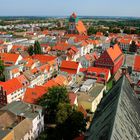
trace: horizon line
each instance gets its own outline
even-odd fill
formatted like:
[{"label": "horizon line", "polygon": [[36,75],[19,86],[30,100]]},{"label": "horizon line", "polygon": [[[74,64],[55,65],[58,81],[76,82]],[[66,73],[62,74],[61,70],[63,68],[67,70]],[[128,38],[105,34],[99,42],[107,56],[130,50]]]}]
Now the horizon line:
[{"label": "horizon line", "polygon": [[[0,15],[0,17],[68,17],[71,15]],[[115,18],[120,17],[127,17],[136,18],[140,18],[140,16],[117,16],[119,15],[115,16],[117,15],[112,16],[108,15],[78,15],[78,17],[117,17]]]}]

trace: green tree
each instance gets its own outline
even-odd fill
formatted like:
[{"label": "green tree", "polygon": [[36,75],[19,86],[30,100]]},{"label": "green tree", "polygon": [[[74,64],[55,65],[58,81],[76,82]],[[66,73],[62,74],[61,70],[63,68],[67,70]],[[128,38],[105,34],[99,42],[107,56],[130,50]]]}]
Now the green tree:
[{"label": "green tree", "polygon": [[89,29],[87,31],[88,35],[96,34],[97,30],[93,27],[89,27]]},{"label": "green tree", "polygon": [[59,103],[57,110],[56,117],[56,122],[57,124],[61,124],[65,122],[65,121],[72,112],[72,108],[70,104],[68,103]]},{"label": "green tree", "polygon": [[48,93],[43,95],[38,101],[38,103],[42,106],[47,107],[47,109],[52,109],[56,110],[58,106],[59,103],[69,103],[68,94],[66,87],[60,86],[56,86],[48,89]]},{"label": "green tree", "polygon": [[61,86],[57,86],[48,89],[48,93],[43,95],[37,102],[38,102],[38,104],[46,108],[45,114],[45,118],[47,118],[47,121],[45,121],[45,124],[51,123],[55,123],[57,125],[53,125],[57,127],[48,127],[44,132],[40,138],[45,139],[45,138],[49,140],[71,140],[80,134],[86,131],[86,124],[84,119],[84,115],[80,112],[77,111],[75,107],[74,109],[70,104],[69,98],[68,97],[68,93],[66,87]]},{"label": "green tree", "polygon": [[82,133],[86,131],[86,121],[84,120],[84,116],[81,112],[75,111],[73,111],[68,118],[63,124],[59,125],[58,125],[57,129],[61,137],[60,139],[69,140],[71,140],[78,136]]},{"label": "green tree", "polygon": [[0,81],[5,81],[4,71],[5,67],[3,62],[4,61],[0,60]]},{"label": "green tree", "polygon": [[53,87],[48,89],[48,93],[43,95],[37,102],[37,103],[45,108],[46,108],[47,112],[46,117],[46,122],[55,123],[57,110],[58,109],[58,105],[61,103],[69,103],[68,93],[66,87],[60,86],[55,86],[57,87]]},{"label": "green tree", "polygon": [[38,41],[35,41],[34,48],[34,53],[37,54],[42,54],[42,50],[40,45]]},{"label": "green tree", "polygon": [[32,45],[27,49],[29,50],[27,50],[30,56],[32,56],[34,53],[34,47]]}]

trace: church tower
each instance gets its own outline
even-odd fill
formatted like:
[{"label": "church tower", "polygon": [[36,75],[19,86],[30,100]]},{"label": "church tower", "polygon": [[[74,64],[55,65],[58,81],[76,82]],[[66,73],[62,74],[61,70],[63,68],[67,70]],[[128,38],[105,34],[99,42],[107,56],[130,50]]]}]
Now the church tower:
[{"label": "church tower", "polygon": [[70,16],[69,20],[69,24],[68,33],[71,34],[79,34],[86,35],[87,33],[87,31],[82,21],[80,20],[79,19],[75,13],[74,13]]},{"label": "church tower", "polygon": [[70,16],[69,21],[69,28],[68,33],[71,34],[76,34],[76,24],[77,24],[79,20],[76,14],[74,13]]}]

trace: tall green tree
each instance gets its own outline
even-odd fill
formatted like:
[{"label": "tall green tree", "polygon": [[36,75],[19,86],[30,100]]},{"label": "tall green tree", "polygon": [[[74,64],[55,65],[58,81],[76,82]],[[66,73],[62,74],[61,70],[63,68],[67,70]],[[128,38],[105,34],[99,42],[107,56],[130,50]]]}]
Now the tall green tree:
[{"label": "tall green tree", "polygon": [[42,50],[40,45],[38,41],[35,41],[34,48],[34,54],[42,54]]},{"label": "tall green tree", "polygon": [[84,115],[80,112],[77,111],[75,107],[74,109],[70,104],[69,98],[68,97],[68,93],[66,87],[61,86],[57,86],[48,89],[48,93],[43,95],[37,102],[38,102],[38,104],[46,108],[45,118],[47,118],[47,120],[45,122],[46,124],[51,123],[55,123],[55,126],[57,127],[52,128],[48,127],[50,128],[46,129],[46,135],[44,132],[41,137],[42,139],[45,138],[49,140],[71,140],[78,136],[80,134],[86,131],[86,124],[84,119]]},{"label": "tall green tree", "polygon": [[68,94],[66,87],[60,86],[54,86],[56,87],[49,88],[47,94],[44,94],[38,101],[39,105],[40,105],[47,108],[48,109],[56,110],[58,106],[59,103],[69,103]]},{"label": "tall green tree", "polygon": [[34,53],[34,47],[32,45],[27,49],[29,50],[27,50],[30,56],[32,56]]},{"label": "tall green tree", "polygon": [[0,81],[5,81],[4,71],[5,67],[3,62],[4,61],[0,60]]},{"label": "tall green tree", "polygon": [[61,124],[64,123],[69,116],[72,112],[72,108],[70,104],[68,103],[59,103],[57,110],[56,117],[56,122],[57,124]]},{"label": "tall green tree", "polygon": [[48,124],[48,122],[51,123],[56,123],[56,115],[59,107],[57,106],[61,104],[59,103],[69,103],[68,93],[66,87],[60,86],[55,86],[57,87],[53,87],[48,89],[48,93],[43,95],[37,102],[37,103],[45,108],[46,108],[46,112],[47,112],[46,116],[46,120],[45,120]]},{"label": "tall green tree", "polygon": [[59,133],[60,139],[69,140],[71,140],[78,136],[86,131],[86,121],[84,119],[84,115],[82,113],[75,110],[76,111],[74,111],[70,114],[68,118],[63,124],[59,125],[58,124],[57,130]]}]

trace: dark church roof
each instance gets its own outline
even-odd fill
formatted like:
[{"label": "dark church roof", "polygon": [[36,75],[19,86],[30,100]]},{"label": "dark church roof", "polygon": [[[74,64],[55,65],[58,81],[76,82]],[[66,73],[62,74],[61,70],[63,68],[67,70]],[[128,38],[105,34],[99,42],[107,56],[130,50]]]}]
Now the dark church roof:
[{"label": "dark church roof", "polygon": [[138,99],[137,99],[133,90],[130,85],[129,81],[128,80],[125,76],[122,76],[118,82],[116,84],[102,100],[98,107],[94,117],[91,125],[87,133],[86,134],[86,139],[89,140],[139,140],[140,138],[140,103]]}]

